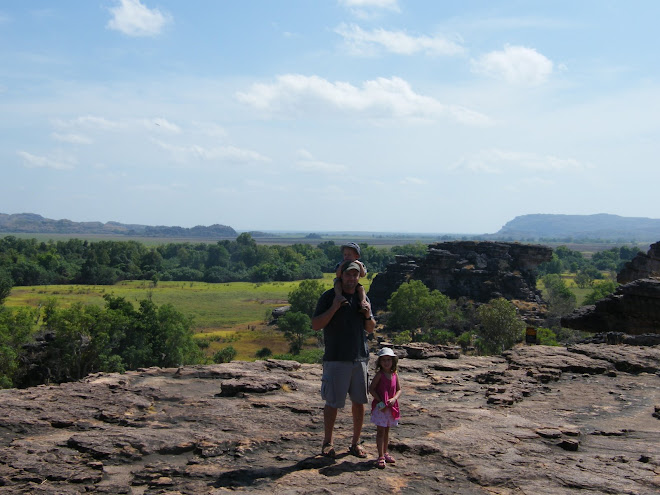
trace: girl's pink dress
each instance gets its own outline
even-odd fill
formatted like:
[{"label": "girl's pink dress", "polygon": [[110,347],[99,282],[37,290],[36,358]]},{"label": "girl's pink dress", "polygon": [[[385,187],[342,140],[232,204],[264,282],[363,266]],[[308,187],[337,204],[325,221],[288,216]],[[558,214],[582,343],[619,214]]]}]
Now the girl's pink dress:
[{"label": "girl's pink dress", "polygon": [[[378,402],[374,399],[372,403],[371,418],[371,422],[382,427],[398,426],[398,421],[400,417],[400,413],[398,401],[395,401],[393,405],[387,407],[380,411],[377,406]],[[397,377],[396,373],[392,373],[389,379],[386,374],[381,372],[381,377],[376,388],[378,394],[385,402],[396,394],[396,384]]]}]

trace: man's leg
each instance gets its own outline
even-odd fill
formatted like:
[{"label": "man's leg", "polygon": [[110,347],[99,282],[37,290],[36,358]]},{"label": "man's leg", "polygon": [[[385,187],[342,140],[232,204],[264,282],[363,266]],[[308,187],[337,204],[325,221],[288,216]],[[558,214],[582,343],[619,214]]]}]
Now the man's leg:
[{"label": "man's leg", "polygon": [[365,405],[360,403],[352,402],[353,433],[352,441],[351,445],[357,445],[360,439],[361,432],[363,425],[365,413]]},{"label": "man's leg", "polygon": [[332,407],[328,405],[325,405],[324,410],[324,440],[323,444],[332,444],[333,439],[333,435],[334,425],[336,420],[337,414],[338,409]]}]

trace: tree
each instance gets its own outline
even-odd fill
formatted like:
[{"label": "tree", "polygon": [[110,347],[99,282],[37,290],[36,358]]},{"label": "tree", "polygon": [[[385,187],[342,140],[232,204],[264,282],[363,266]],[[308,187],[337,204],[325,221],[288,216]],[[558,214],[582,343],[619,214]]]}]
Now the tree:
[{"label": "tree", "polygon": [[17,310],[12,310],[0,304],[0,388],[9,388],[17,385],[18,378],[17,374],[21,372],[20,368],[21,358],[24,352],[24,345],[30,340],[35,319],[35,311],[24,308]]},{"label": "tree", "polygon": [[614,292],[616,289],[616,283],[610,280],[597,283],[592,286],[592,290],[585,298],[582,305],[588,305],[595,304],[599,300],[603,299]]},{"label": "tree", "polygon": [[4,300],[10,295],[12,289],[13,283],[12,277],[10,275],[7,270],[0,268],[0,305],[4,304]]},{"label": "tree", "polygon": [[449,313],[450,301],[448,297],[436,290],[430,291],[420,280],[413,280],[404,283],[394,292],[388,301],[388,308],[391,313],[387,321],[388,328],[395,330],[410,330],[414,334],[414,330],[418,328],[426,329],[441,326],[443,321]]},{"label": "tree", "polygon": [[551,316],[560,316],[569,313],[575,309],[577,302],[576,296],[569,290],[561,276],[554,274],[543,276],[542,280],[546,290],[549,308],[548,311]]},{"label": "tree", "polygon": [[218,351],[214,354],[212,359],[214,363],[228,363],[232,361],[236,356],[237,352],[233,346],[229,345],[229,346],[223,348]]},{"label": "tree", "polygon": [[323,284],[317,280],[304,280],[298,285],[299,286],[288,293],[288,301],[291,306],[290,312],[299,312],[304,314],[311,318],[314,312],[320,296],[325,290]]},{"label": "tree", "polygon": [[290,311],[278,319],[278,326],[284,333],[285,338],[290,342],[290,352],[295,355],[299,354],[302,349],[306,339],[316,334],[312,329],[310,317],[306,313]]},{"label": "tree", "polygon": [[487,354],[500,353],[505,350],[510,348],[522,338],[525,325],[522,320],[518,317],[515,306],[509,301],[503,298],[498,298],[480,306],[477,310],[477,315],[480,323],[478,331],[478,346]]}]

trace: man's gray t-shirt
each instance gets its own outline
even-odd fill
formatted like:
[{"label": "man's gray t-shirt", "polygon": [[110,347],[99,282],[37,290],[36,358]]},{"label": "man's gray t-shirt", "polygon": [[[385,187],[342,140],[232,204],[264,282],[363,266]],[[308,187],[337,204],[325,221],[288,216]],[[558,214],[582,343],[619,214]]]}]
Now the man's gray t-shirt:
[{"label": "man's gray t-shirt", "polygon": [[[342,293],[349,303],[338,309],[329,323],[323,329],[325,346],[324,361],[368,361],[369,355],[366,333],[364,329],[364,318],[360,310],[358,293],[350,294]],[[314,317],[319,316],[330,308],[333,302],[335,295],[334,289],[330,289],[322,294],[317,304]]]}]

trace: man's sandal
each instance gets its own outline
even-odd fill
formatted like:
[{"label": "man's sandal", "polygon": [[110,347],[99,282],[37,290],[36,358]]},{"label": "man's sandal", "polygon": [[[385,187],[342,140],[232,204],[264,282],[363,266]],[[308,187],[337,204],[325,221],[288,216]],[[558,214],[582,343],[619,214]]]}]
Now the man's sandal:
[{"label": "man's sandal", "polygon": [[384,457],[386,463],[393,464],[396,462],[394,458],[388,453],[385,453],[383,457]]},{"label": "man's sandal", "polygon": [[325,443],[322,447],[322,455],[327,457],[334,458],[335,458],[336,454],[333,445],[329,443]]},{"label": "man's sandal", "polygon": [[384,469],[386,466],[386,461],[385,457],[379,457],[377,461],[377,467],[380,469]]},{"label": "man's sandal", "polygon": [[359,445],[351,445],[349,448],[349,453],[355,456],[360,458],[364,458],[368,456],[365,450]]}]

